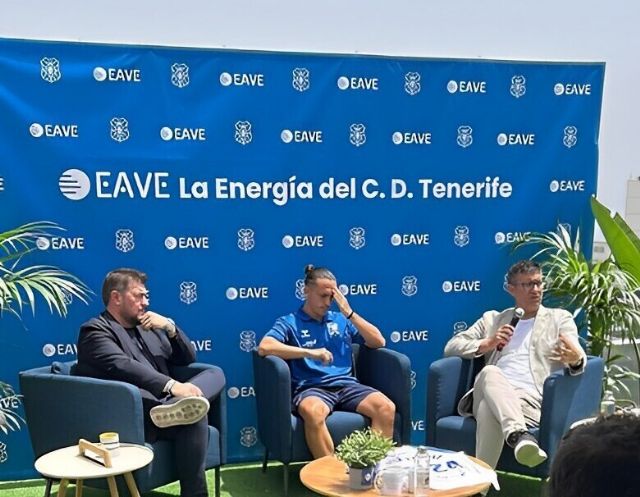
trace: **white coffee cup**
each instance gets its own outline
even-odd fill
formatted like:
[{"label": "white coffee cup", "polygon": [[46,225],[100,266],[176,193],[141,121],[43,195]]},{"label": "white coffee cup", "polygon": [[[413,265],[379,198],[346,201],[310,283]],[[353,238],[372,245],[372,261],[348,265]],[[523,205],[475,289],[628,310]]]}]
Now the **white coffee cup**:
[{"label": "white coffee cup", "polygon": [[409,489],[407,488],[408,480],[408,473],[407,469],[400,465],[388,465],[379,470],[374,481],[375,487],[380,494],[384,496],[400,496]]},{"label": "white coffee cup", "polygon": [[100,442],[103,447],[108,450],[112,457],[118,455],[120,446],[119,438],[119,434],[116,432],[104,432],[99,435]]}]

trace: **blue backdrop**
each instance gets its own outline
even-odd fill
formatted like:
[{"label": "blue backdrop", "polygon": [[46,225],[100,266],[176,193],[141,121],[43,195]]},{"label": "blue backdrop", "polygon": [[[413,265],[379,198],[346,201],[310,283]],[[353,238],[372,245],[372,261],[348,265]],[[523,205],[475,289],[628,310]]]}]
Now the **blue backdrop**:
[{"label": "blue backdrop", "polygon": [[[6,314],[0,320],[0,379],[17,387],[17,371],[73,358],[79,324],[102,310],[99,291],[105,272],[119,266],[136,267],[150,273],[151,308],[175,319],[196,343],[199,360],[221,365],[228,379],[230,461],[258,459],[261,449],[257,439],[250,351],[277,317],[301,305],[299,287],[305,263],[331,267],[355,310],[380,327],[390,347],[410,355],[414,375],[413,408],[414,443],[424,441],[425,379],[428,364],[440,356],[449,336],[473,322],[485,309],[506,307],[511,301],[503,289],[504,270],[516,259],[508,244],[532,231],[549,231],[561,222],[582,230],[588,248],[593,224],[587,199],[596,189],[599,127],[604,68],[602,63],[555,63],[454,60],[225,51],[0,40],[0,232],[32,220],[53,220],[68,230],[38,242],[39,250],[26,257],[23,264],[51,263],[75,273],[97,293],[89,306],[73,301],[67,320],[52,316],[40,301],[36,320],[27,312],[22,322]],[[34,475],[27,430],[0,434],[0,472],[4,480]],[[23,415],[21,407],[10,399],[1,399],[4,407]]]}]

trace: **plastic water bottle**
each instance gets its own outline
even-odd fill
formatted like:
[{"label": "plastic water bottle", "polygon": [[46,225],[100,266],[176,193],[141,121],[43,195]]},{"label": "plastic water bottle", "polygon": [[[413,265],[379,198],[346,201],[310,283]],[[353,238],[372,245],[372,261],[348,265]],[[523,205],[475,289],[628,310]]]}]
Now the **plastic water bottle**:
[{"label": "plastic water bottle", "polygon": [[429,487],[429,478],[430,456],[426,446],[419,446],[415,457],[414,466],[414,493],[415,497],[426,497]]},{"label": "plastic water bottle", "polygon": [[600,414],[603,416],[609,416],[615,414],[615,399],[611,390],[605,390],[600,406]]}]

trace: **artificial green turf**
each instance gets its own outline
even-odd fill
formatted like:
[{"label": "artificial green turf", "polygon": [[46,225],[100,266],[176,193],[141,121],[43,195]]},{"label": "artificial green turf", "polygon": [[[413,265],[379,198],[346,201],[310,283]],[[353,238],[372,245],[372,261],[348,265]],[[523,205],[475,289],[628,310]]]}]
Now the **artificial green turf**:
[{"label": "artificial green turf", "polygon": [[[283,470],[281,464],[271,464],[264,475],[259,464],[243,464],[241,465],[226,465],[221,472],[221,497],[283,497]],[[499,479],[501,487],[501,492],[490,491],[488,497],[540,497],[541,480],[507,473],[499,473]],[[4,497],[43,497],[45,485],[44,480],[27,480],[29,481],[0,482],[0,494]],[[290,474],[289,497],[317,497],[317,494],[305,488],[299,480],[299,472],[303,464],[291,465]],[[175,496],[179,495],[179,484],[176,482],[144,495],[152,497]],[[109,492],[84,487],[83,492],[83,497],[107,497]],[[213,496],[212,484],[213,480],[212,470],[207,475],[209,486],[209,494]],[[75,495],[75,487],[71,484],[67,491],[67,495]],[[56,495],[57,485],[52,487],[52,495]]]}]

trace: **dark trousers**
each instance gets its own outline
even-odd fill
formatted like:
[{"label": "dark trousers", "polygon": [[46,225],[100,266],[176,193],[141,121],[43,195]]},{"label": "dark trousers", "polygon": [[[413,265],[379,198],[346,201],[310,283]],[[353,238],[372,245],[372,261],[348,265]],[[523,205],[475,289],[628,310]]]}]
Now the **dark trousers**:
[{"label": "dark trousers", "polygon": [[[205,474],[205,463],[208,450],[209,430],[207,417],[192,425],[182,425],[161,429],[152,424],[148,412],[152,407],[174,403],[178,398],[169,396],[159,399],[146,390],[141,390],[142,397],[145,414],[145,437],[149,443],[158,440],[173,440],[177,465],[176,469],[179,477],[181,489],[181,497],[208,497]],[[220,393],[224,385],[223,377],[212,370],[205,370],[188,380],[200,389],[211,404]]]}]

